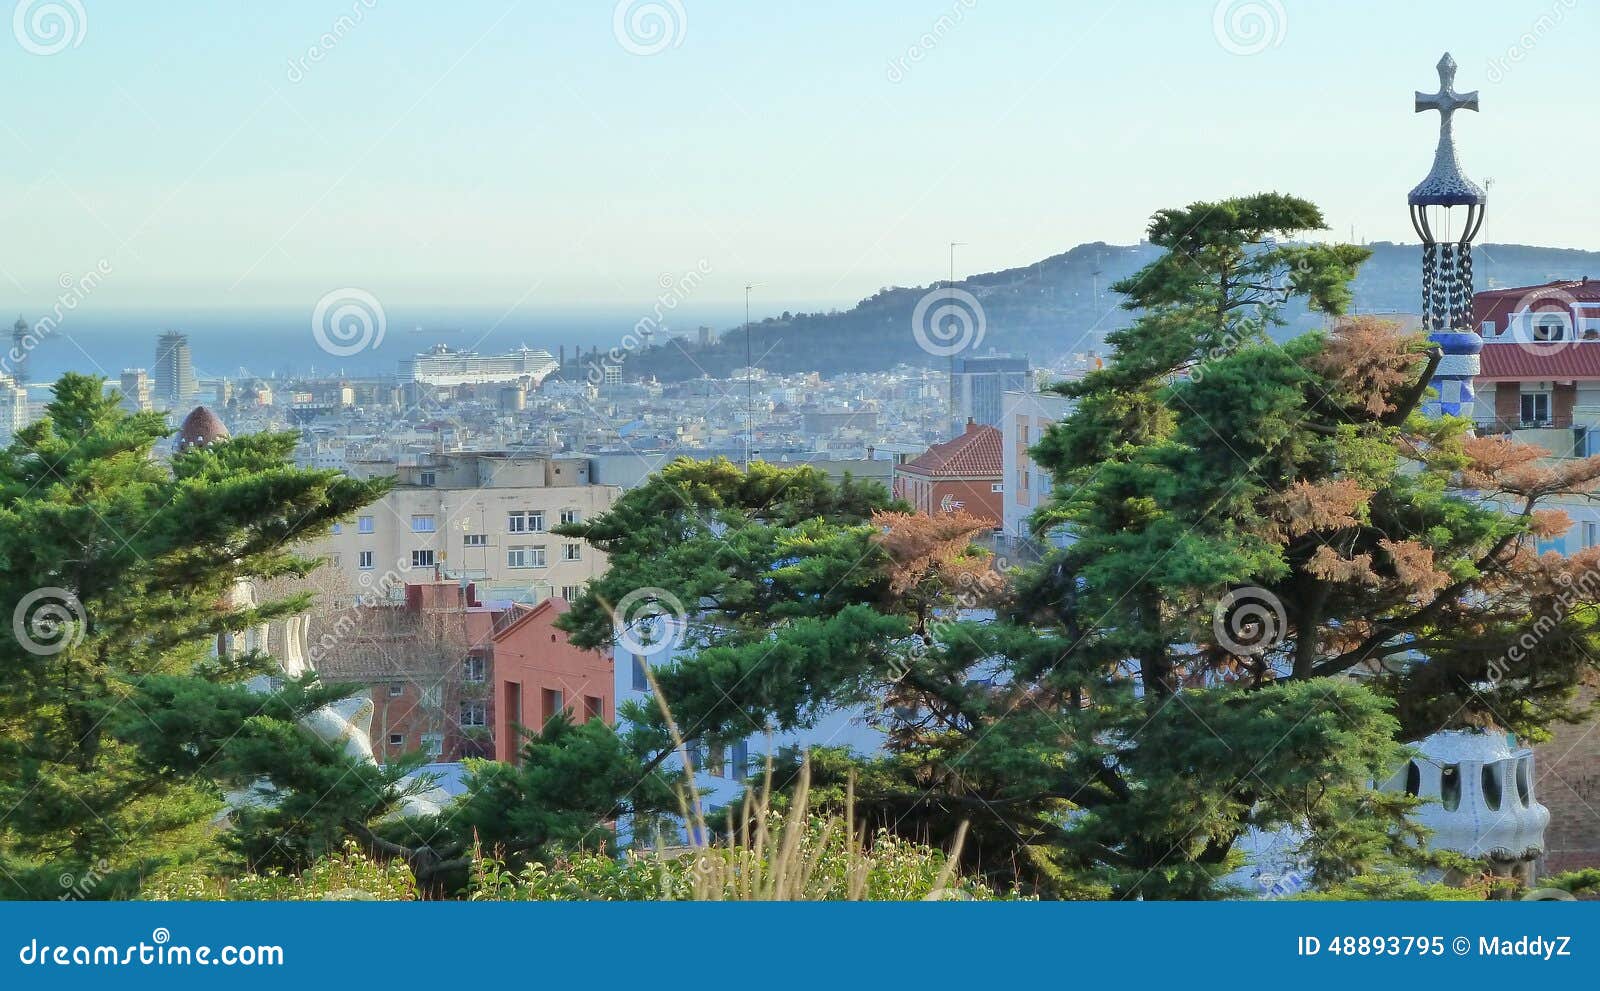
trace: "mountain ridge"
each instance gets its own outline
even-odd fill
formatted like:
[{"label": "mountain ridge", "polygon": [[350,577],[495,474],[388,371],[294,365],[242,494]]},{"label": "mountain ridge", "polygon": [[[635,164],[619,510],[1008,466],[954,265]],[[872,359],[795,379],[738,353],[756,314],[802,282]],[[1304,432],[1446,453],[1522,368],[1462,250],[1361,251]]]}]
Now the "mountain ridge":
[{"label": "mountain ridge", "polygon": [[[1147,242],[1131,245],[1088,242],[1028,265],[975,275],[955,283],[956,306],[967,292],[983,312],[981,341],[972,342],[979,324],[968,323],[959,354],[1024,353],[1038,366],[1068,354],[1103,348],[1104,333],[1125,325],[1132,315],[1108,287],[1159,257],[1161,249]],[[885,287],[846,310],[782,315],[751,323],[750,352],[756,366],[777,373],[816,371],[827,374],[884,370],[900,363],[945,368],[949,358],[939,347],[956,343],[921,335],[933,348],[923,348],[915,331],[918,304],[941,289],[923,308],[922,321],[950,300],[946,281],[921,286]],[[1504,288],[1600,274],[1600,252],[1513,244],[1475,245],[1474,258],[1479,289]],[[725,378],[746,364],[745,336],[740,325],[720,333],[708,348],[673,340],[623,356],[624,379],[649,376],[666,382],[709,376]],[[1416,313],[1420,308],[1420,244],[1373,242],[1366,245],[1373,253],[1354,280],[1352,313]],[[1288,312],[1282,336],[1291,336],[1321,324],[1321,316],[1301,310]],[[580,377],[592,362],[607,363],[608,356],[592,353],[562,369],[564,376]]]}]

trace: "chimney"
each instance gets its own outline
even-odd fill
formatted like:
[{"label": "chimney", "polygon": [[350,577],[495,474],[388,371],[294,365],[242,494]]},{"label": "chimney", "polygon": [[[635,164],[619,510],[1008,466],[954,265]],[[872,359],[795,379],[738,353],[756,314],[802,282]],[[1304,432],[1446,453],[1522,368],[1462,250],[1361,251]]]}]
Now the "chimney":
[{"label": "chimney", "polygon": [[969,416],[966,421],[965,432],[968,433],[974,432],[977,428],[974,418]]}]

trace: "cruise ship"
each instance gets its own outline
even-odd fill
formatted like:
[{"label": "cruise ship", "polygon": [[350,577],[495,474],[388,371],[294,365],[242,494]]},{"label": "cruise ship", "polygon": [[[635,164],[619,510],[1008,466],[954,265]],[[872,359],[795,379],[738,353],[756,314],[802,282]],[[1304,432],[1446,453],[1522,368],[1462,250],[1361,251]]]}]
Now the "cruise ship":
[{"label": "cruise ship", "polygon": [[436,344],[430,349],[400,363],[401,378],[412,381],[440,386],[451,386],[512,382],[531,378],[536,385],[560,366],[549,351],[522,346],[502,355],[484,356],[472,351],[456,349],[444,344]]}]

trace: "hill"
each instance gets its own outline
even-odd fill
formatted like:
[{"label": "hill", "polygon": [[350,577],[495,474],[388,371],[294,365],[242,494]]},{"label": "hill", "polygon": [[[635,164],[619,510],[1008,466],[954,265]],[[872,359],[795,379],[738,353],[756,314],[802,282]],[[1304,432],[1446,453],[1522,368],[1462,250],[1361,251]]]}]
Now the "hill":
[{"label": "hill", "polygon": [[[1160,253],[1150,244],[1115,245],[1095,241],[1027,266],[974,276],[956,284],[980,303],[984,317],[984,332],[979,348],[961,353],[1010,352],[1028,355],[1038,365],[1064,355],[1102,347],[1104,333],[1126,324],[1128,313],[1107,286],[1138,271]],[[750,347],[758,366],[772,372],[820,371],[824,374],[884,370],[902,362],[945,368],[946,356],[923,349],[913,331],[918,304],[942,282],[926,286],[885,288],[847,310],[783,315],[752,324]],[[1479,288],[1527,285],[1600,273],[1600,252],[1488,243],[1475,249],[1474,261]],[[745,339],[741,327],[725,330],[706,349],[679,342],[660,344],[625,358],[624,377],[652,376],[669,382],[709,375],[722,378],[746,363]],[[1377,241],[1355,284],[1355,312],[1417,312],[1420,297],[1419,246]],[[1305,312],[1292,315],[1285,336],[1319,325],[1321,319]],[[576,364],[564,370],[569,376],[583,376]]]}]

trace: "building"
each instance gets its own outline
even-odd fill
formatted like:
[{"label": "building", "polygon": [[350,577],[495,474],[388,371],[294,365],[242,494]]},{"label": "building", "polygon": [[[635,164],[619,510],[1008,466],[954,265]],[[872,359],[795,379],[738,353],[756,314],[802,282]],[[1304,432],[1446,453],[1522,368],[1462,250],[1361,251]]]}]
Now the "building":
[{"label": "building", "polygon": [[917,458],[894,467],[893,494],[908,502],[918,511],[930,515],[952,514],[961,511],[993,521],[997,529],[1003,526],[1004,515],[1002,505],[1004,469],[1003,436],[998,428],[969,421],[964,431],[953,439],[933,446]]},{"label": "building", "polygon": [[175,331],[167,331],[158,338],[153,378],[154,390],[152,400],[157,409],[172,410],[186,408],[193,399],[198,388],[193,369],[190,347],[186,335]]},{"label": "building", "polygon": [[1600,281],[1581,280],[1553,282],[1538,286],[1491,290],[1476,294],[1473,305],[1473,323],[1483,341],[1475,390],[1478,398],[1477,420],[1481,428],[1497,432],[1533,429],[1568,429],[1600,422]]},{"label": "building", "polygon": [[[1600,453],[1600,281],[1585,277],[1530,286],[1498,289],[1475,293],[1472,309],[1473,326],[1482,339],[1479,371],[1474,383],[1477,432],[1504,435],[1545,448],[1553,458],[1582,457]],[[1552,727],[1552,739],[1533,748],[1534,790],[1550,813],[1542,869],[1548,873],[1600,866],[1600,737],[1593,722]],[[1539,540],[1537,551],[1570,554],[1600,545],[1600,502],[1588,495],[1574,495],[1545,505],[1566,512],[1573,522],[1568,532]]]},{"label": "building", "polygon": [[26,386],[30,380],[28,367],[30,354],[37,341],[33,339],[29,325],[20,314],[13,327],[13,340],[10,366],[11,376],[19,386]]},{"label": "building", "polygon": [[[868,705],[832,710],[821,715],[807,729],[784,732],[756,732],[727,746],[712,747],[704,740],[689,738],[685,748],[690,760],[702,810],[708,820],[719,809],[739,800],[749,777],[762,774],[768,758],[820,747],[847,748],[858,756],[880,753],[887,736],[874,724],[877,707]],[[648,672],[651,664],[670,663],[688,650],[688,638],[681,634],[658,640],[634,630],[619,630],[613,665],[615,706],[636,702],[654,705]],[[684,766],[681,753],[665,759],[663,769],[681,774]],[[632,822],[618,822],[618,837],[626,845],[632,838]],[[683,837],[639,837],[643,845],[659,839],[673,844]]]},{"label": "building", "polygon": [[1003,467],[1003,503],[1004,555],[1014,560],[1022,559],[1024,550],[1035,544],[1029,522],[1033,514],[1050,496],[1052,475],[1033,461],[1031,451],[1049,427],[1069,415],[1074,407],[1073,401],[1060,395],[1028,391],[1005,393],[1005,414],[1001,423]]},{"label": "building", "polygon": [[405,381],[443,387],[497,383],[514,383],[527,378],[536,386],[561,366],[547,350],[520,347],[500,356],[482,356],[472,351],[454,349],[444,344],[437,344],[430,349],[400,363],[401,378]]},{"label": "building", "polygon": [[551,596],[574,599],[586,582],[605,571],[604,556],[583,542],[549,533],[559,523],[582,521],[608,509],[620,495],[619,487],[594,484],[589,459],[500,452],[456,452],[422,455],[416,462],[351,461],[348,472],[357,477],[395,476],[398,484],[387,494],[309,549],[314,554],[328,556],[352,590],[362,590],[391,572],[407,582],[437,576],[474,582],[483,599],[535,602]]},{"label": "building", "polygon": [[977,357],[960,357],[953,359],[950,374],[951,411],[956,425],[970,420],[981,425],[998,426],[1004,414],[1004,393],[1030,391],[1032,387],[1032,376],[1027,358],[1010,355],[990,355]]},{"label": "building", "polygon": [[802,412],[802,433],[812,437],[826,437],[848,429],[871,435],[879,433],[879,412],[873,409],[833,410],[811,409]]},{"label": "building", "polygon": [[153,409],[153,382],[144,368],[131,368],[121,371],[119,390],[122,396],[122,408],[130,412],[145,412]]},{"label": "building", "polygon": [[452,762],[467,757],[492,757],[496,749],[492,734],[490,678],[495,611],[479,602],[470,583],[422,581],[391,586],[396,595],[372,595],[312,627],[309,638],[320,676],[327,682],[365,685],[374,708],[369,731],[374,756],[381,764],[418,750],[439,761]]},{"label": "building", "polygon": [[11,376],[0,375],[0,444],[9,445],[17,433],[30,423],[30,407],[27,389]]},{"label": "building", "polygon": [[565,632],[555,627],[555,620],[569,609],[566,599],[549,598],[532,607],[516,606],[498,616],[492,636],[494,758],[511,764],[519,761],[522,739],[519,726],[536,732],[559,713],[565,712],[576,723],[598,718],[610,724],[615,721],[613,664],[610,652],[579,649],[570,643]]}]

